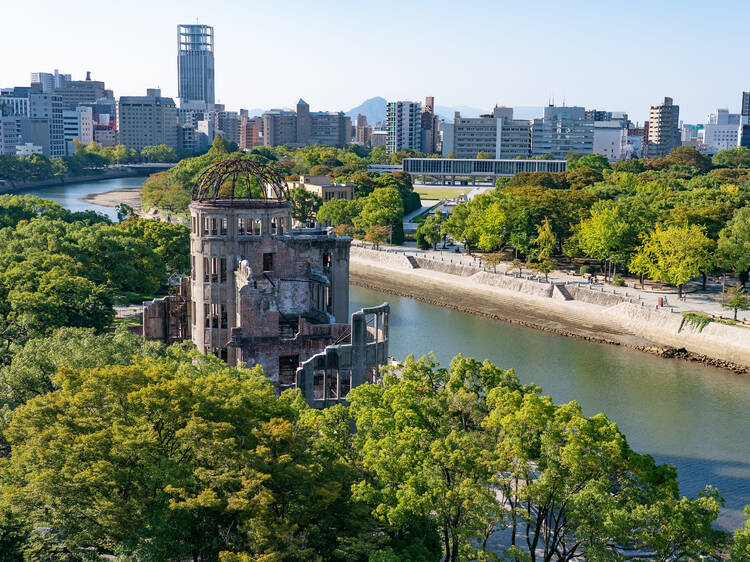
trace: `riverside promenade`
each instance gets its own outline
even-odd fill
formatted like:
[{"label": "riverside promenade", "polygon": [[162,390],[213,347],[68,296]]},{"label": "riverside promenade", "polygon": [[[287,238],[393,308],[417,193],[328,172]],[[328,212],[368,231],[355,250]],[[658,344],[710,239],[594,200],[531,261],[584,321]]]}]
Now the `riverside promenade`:
[{"label": "riverside promenade", "polygon": [[[693,359],[739,372],[750,372],[750,321],[745,314],[738,325],[728,325],[729,312],[720,308],[720,294],[716,287],[704,293],[690,293],[684,301],[679,301],[676,294],[653,290],[591,283],[580,276],[564,271],[553,272],[546,281],[524,269],[520,273],[508,264],[486,267],[475,257],[449,252],[423,251],[408,247],[382,246],[378,251],[358,241],[352,245],[350,268],[352,284],[415,298],[426,302],[587,340],[622,345],[660,355]],[[715,320],[699,327],[684,318],[682,312],[703,312],[715,315]]]}]

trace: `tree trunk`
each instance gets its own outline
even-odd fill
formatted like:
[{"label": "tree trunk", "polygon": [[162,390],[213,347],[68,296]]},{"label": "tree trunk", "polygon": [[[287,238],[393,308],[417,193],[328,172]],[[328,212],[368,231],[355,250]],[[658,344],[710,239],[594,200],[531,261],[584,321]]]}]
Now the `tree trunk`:
[{"label": "tree trunk", "polygon": [[734,321],[737,321],[738,308],[736,306],[734,309]]},{"label": "tree trunk", "polygon": [[683,291],[683,284],[679,284],[678,287],[678,296],[681,300],[682,297]]},{"label": "tree trunk", "polygon": [[702,278],[702,290],[706,291],[707,277],[707,273],[703,272],[701,272]]}]

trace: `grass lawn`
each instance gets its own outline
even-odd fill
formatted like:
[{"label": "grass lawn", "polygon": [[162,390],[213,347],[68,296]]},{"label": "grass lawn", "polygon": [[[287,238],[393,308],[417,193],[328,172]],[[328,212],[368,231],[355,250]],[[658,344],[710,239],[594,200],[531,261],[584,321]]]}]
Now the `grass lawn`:
[{"label": "grass lawn", "polygon": [[471,188],[448,188],[444,189],[438,188],[425,188],[415,187],[414,191],[418,193],[422,199],[430,200],[449,199],[454,198],[460,194],[467,193]]}]

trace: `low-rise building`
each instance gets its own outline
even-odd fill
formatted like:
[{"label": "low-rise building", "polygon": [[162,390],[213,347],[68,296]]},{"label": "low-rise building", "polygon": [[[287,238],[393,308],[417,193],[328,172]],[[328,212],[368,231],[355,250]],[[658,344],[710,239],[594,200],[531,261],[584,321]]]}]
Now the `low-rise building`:
[{"label": "low-rise building", "polygon": [[324,203],[333,199],[341,199],[352,200],[354,197],[354,182],[338,183],[332,182],[331,177],[326,175],[302,175],[298,181],[291,181],[287,182],[290,188],[301,187],[310,192],[318,195]]}]

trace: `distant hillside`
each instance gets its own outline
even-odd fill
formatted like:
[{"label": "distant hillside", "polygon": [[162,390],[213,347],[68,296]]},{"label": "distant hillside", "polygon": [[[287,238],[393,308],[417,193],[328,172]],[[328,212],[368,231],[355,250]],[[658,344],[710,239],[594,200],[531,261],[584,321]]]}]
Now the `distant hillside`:
[{"label": "distant hillside", "polygon": [[352,120],[353,125],[358,114],[366,115],[368,124],[373,125],[380,121],[384,122],[386,117],[386,99],[379,96],[368,99],[358,106],[353,108],[346,113]]}]

